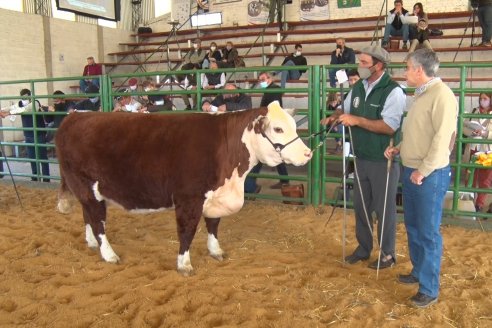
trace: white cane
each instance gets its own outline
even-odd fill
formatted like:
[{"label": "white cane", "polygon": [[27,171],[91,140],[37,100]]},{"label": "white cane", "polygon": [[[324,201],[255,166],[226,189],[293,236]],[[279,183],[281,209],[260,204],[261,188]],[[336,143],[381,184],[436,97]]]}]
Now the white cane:
[{"label": "white cane", "polygon": [[[382,248],[383,244],[383,240],[384,228],[386,213],[387,198],[388,192],[389,179],[392,161],[392,158],[390,157],[387,162],[387,169],[386,182],[384,200],[383,210],[382,221],[381,233],[379,247],[379,251],[377,267],[377,278],[378,280],[381,257]],[[393,138],[391,138],[389,143],[389,147],[392,148],[393,146]]]}]

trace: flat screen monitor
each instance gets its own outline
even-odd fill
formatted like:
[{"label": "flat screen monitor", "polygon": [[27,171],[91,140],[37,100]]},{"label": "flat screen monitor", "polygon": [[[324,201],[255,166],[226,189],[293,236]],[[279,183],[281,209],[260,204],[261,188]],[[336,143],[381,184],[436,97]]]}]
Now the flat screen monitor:
[{"label": "flat screen monitor", "polygon": [[57,9],[72,12],[81,15],[110,20],[115,21],[120,21],[120,0],[56,0]]},{"label": "flat screen monitor", "polygon": [[191,26],[194,27],[204,26],[211,25],[221,25],[222,23],[222,15],[219,11],[219,13],[210,13],[196,14],[191,16]]}]

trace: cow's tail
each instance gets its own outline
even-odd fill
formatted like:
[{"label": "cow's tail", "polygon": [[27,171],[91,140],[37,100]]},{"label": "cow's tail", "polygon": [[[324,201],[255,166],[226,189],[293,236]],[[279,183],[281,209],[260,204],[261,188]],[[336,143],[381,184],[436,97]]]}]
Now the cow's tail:
[{"label": "cow's tail", "polygon": [[61,180],[61,182],[59,191],[58,196],[58,201],[57,208],[60,213],[65,214],[69,214],[71,211],[72,203],[71,205],[72,192],[71,192],[66,184],[65,180],[62,175]]}]

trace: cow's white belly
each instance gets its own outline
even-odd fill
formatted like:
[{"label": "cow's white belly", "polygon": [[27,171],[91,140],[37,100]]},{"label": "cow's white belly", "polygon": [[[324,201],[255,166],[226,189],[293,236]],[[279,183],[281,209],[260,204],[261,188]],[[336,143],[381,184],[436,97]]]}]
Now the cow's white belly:
[{"label": "cow's white belly", "polygon": [[204,202],[203,211],[203,216],[211,218],[216,218],[233,214],[238,212],[242,207],[244,203],[244,181],[246,176],[244,173],[243,177],[239,177],[237,167],[233,172],[233,173],[230,179],[226,179],[224,185],[213,191],[208,191],[205,195],[206,198]]}]

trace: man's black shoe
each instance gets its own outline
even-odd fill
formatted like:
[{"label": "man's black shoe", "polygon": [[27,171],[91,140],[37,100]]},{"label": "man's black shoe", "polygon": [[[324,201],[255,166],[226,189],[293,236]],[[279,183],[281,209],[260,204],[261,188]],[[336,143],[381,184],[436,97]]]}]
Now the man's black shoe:
[{"label": "man's black shoe", "polygon": [[369,257],[364,257],[357,255],[355,253],[345,257],[345,262],[347,262],[349,264],[354,264],[360,261],[364,261],[369,259]]},{"label": "man's black shoe", "polygon": [[[392,267],[393,265],[394,267],[395,261],[393,257],[392,257],[389,259],[388,259],[384,257],[382,258],[381,259],[379,265],[379,269],[383,269]],[[369,264],[368,267],[372,269],[377,269],[378,267],[378,260],[375,260],[375,261]]]},{"label": "man's black shoe", "polygon": [[398,282],[402,283],[403,284],[415,284],[419,283],[419,280],[417,278],[410,274],[406,275],[405,274],[402,274],[398,275]]},{"label": "man's black shoe", "polygon": [[417,294],[410,298],[411,303],[416,307],[419,308],[425,308],[437,302],[437,297],[433,298],[417,291]]}]

